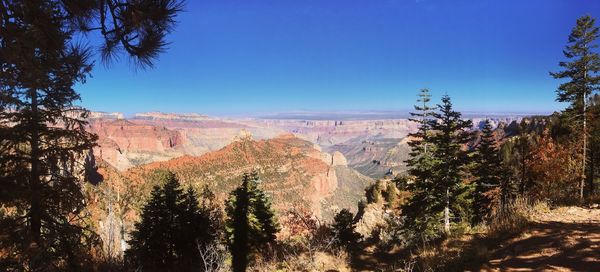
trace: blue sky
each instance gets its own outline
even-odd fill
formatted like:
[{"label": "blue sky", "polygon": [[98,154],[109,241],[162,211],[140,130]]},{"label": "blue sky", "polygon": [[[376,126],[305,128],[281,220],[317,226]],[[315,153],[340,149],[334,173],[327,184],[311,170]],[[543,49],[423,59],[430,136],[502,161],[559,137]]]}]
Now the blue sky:
[{"label": "blue sky", "polygon": [[142,111],[195,112],[216,115],[236,115],[299,111],[407,110],[411,108],[420,88],[429,87],[437,99],[445,92],[452,97],[457,108],[466,111],[512,112],[548,112],[562,109],[564,105],[554,102],[557,82],[547,72],[557,70],[568,35],[577,18],[585,13],[600,18],[600,1],[590,0],[291,0],[188,0],[185,12],[178,17],[179,23],[174,33],[169,36],[171,44],[152,70],[135,71],[125,57],[107,67],[97,62],[91,79],[76,88],[82,93],[82,104],[92,110],[117,111],[129,114]]}]

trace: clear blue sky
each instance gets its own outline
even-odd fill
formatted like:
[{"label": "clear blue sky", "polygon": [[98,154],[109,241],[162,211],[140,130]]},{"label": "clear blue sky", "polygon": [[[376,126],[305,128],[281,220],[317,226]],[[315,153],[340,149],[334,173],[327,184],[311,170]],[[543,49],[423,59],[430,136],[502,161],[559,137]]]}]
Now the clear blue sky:
[{"label": "clear blue sky", "polygon": [[600,1],[592,0],[273,0],[188,0],[185,12],[178,17],[179,23],[174,33],[168,37],[172,44],[152,70],[135,71],[125,58],[107,68],[98,62],[87,84],[78,87],[82,94],[82,104],[92,110],[119,111],[128,114],[145,111],[194,112],[216,115],[301,111],[382,110],[405,110],[411,107],[420,88],[429,87],[437,98],[444,93],[451,95],[457,108],[470,111],[537,112],[560,110],[565,106],[554,102],[557,81],[548,76],[548,72],[557,70],[568,35],[577,18],[585,13],[600,18]]}]

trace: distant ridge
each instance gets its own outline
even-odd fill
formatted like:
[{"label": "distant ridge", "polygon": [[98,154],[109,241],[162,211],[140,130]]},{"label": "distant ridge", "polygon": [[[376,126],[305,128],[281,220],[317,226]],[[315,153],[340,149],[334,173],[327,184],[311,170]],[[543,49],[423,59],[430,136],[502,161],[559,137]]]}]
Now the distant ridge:
[{"label": "distant ridge", "polygon": [[146,112],[144,113],[135,113],[133,119],[152,120],[166,120],[189,121],[203,121],[215,119],[205,115],[194,113],[182,113],[184,114],[176,113],[150,112]]},{"label": "distant ridge", "polygon": [[[256,118],[261,119],[297,120],[374,120],[397,119],[406,119],[410,117],[410,111],[351,111],[329,112],[317,112],[303,111],[301,112],[294,112],[265,114],[257,116]],[[552,112],[476,112],[463,112],[463,116],[466,118],[495,118],[520,117],[542,115],[548,115]]]}]

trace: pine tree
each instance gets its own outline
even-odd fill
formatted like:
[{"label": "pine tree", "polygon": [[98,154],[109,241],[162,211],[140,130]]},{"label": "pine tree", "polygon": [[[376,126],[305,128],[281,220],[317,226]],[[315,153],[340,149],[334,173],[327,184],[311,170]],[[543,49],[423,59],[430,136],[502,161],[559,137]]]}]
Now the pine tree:
[{"label": "pine tree", "polygon": [[562,102],[570,102],[570,107],[565,112],[578,128],[583,145],[582,150],[582,166],[579,196],[583,200],[587,168],[586,163],[588,159],[588,99],[592,93],[600,90],[600,60],[600,56],[593,50],[599,46],[593,42],[600,36],[599,28],[595,26],[595,19],[588,15],[578,18],[576,25],[569,36],[568,43],[563,53],[570,62],[560,62],[560,66],[566,69],[565,70],[550,74],[557,79],[569,79],[569,81],[560,85],[557,90],[557,101]]},{"label": "pine tree", "polygon": [[180,259],[179,264],[180,270],[194,271],[196,267],[200,267],[200,258],[198,248],[199,245],[206,245],[217,237],[210,235],[211,223],[209,215],[199,204],[196,192],[192,187],[188,187],[183,194],[179,209],[178,228],[179,230],[176,234],[178,252],[180,252],[178,256]]},{"label": "pine tree", "polygon": [[332,227],[333,236],[336,238],[336,245],[340,247],[346,247],[347,251],[352,251],[356,246],[357,242],[363,237],[355,231],[356,227],[355,225],[354,216],[348,209],[343,209],[335,215],[334,220]]},{"label": "pine tree", "polygon": [[415,178],[412,183],[408,182],[402,184],[411,194],[411,198],[402,208],[402,213],[404,217],[404,228],[410,232],[416,233],[426,239],[434,236],[438,233],[435,231],[438,220],[435,216],[429,216],[432,207],[432,203],[428,194],[428,190],[434,186],[434,174],[432,170],[434,163],[432,152],[435,147],[430,143],[430,119],[433,112],[433,108],[429,106],[431,97],[428,89],[422,89],[417,102],[421,104],[415,106],[416,113],[410,113],[415,118],[409,119],[419,125],[417,132],[407,135],[412,138],[408,145],[411,146],[410,159],[405,162],[409,168],[408,173]]},{"label": "pine tree", "polygon": [[[254,230],[260,230],[260,232],[256,233],[256,244],[271,245],[275,242],[279,227],[278,223],[275,219],[275,213],[271,206],[271,201],[269,197],[261,190],[256,189],[254,197],[251,202],[251,207],[253,207],[253,214],[257,221],[259,228],[251,228]],[[260,247],[257,249],[265,249],[264,247]]]},{"label": "pine tree", "polygon": [[438,111],[432,114],[432,119],[426,122],[430,130],[425,140],[431,148],[427,160],[421,159],[413,165],[409,173],[416,176],[413,184],[408,187],[412,197],[402,208],[402,213],[405,217],[404,228],[415,231],[422,239],[426,240],[439,235],[440,223],[443,219],[443,229],[446,234],[450,234],[450,222],[451,212],[465,209],[460,201],[465,195],[467,188],[464,183],[465,168],[468,161],[468,151],[464,148],[470,140],[472,135],[466,130],[472,127],[471,121],[461,119],[461,114],[453,110],[450,98],[444,95],[441,104],[437,105]]},{"label": "pine tree", "polygon": [[509,188],[505,188],[507,183],[503,183],[504,173],[505,172],[499,152],[494,134],[493,128],[489,120],[486,120],[482,131],[481,140],[476,149],[476,153],[474,157],[475,168],[473,173],[476,178],[474,182],[475,186],[473,193],[473,223],[476,224],[484,221],[489,215],[492,209],[495,204],[502,204],[506,203],[507,195],[509,192]]},{"label": "pine tree", "polygon": [[276,235],[280,228],[271,205],[270,199],[263,191],[258,188],[259,179],[256,173],[246,174],[243,177],[242,184],[235,190],[231,193],[230,198],[226,204],[226,209],[228,217],[227,222],[227,231],[233,259],[233,271],[245,271],[247,267],[249,258],[258,252],[266,254],[276,239]]},{"label": "pine tree", "polygon": [[[429,124],[434,108],[429,106],[431,100],[431,96],[428,89],[421,89],[421,90],[418,96],[417,103],[421,103],[414,106],[415,112],[410,112],[411,118],[409,120],[418,124],[419,124],[419,128],[417,132],[409,134],[409,137],[413,137],[415,139],[409,143],[415,156],[410,156],[419,158],[420,153],[427,154],[428,152],[428,145],[427,140],[428,132],[430,129],[430,124]],[[409,164],[413,161],[409,160]]]},{"label": "pine tree", "polygon": [[446,95],[442,98],[442,104],[437,105],[438,111],[433,114],[434,119],[430,123],[431,129],[437,132],[431,138],[432,144],[436,147],[434,151],[434,157],[437,162],[432,170],[437,176],[435,192],[439,193],[444,202],[444,232],[450,234],[450,214],[453,208],[457,210],[461,208],[457,204],[458,198],[466,191],[466,187],[463,182],[465,177],[465,168],[468,162],[468,152],[464,149],[471,139],[471,133],[466,131],[472,127],[472,122],[469,120],[461,120],[461,113],[454,111],[450,97]]},{"label": "pine tree", "polygon": [[84,198],[81,192],[80,182],[85,175],[81,163],[94,144],[96,138],[84,130],[87,112],[74,104],[80,99],[73,86],[84,82],[92,70],[91,47],[81,46],[84,34],[99,30],[104,40],[102,52],[104,56],[112,56],[120,50],[125,50],[136,62],[149,67],[164,47],[166,34],[172,29],[174,17],[182,5],[176,1],[127,1],[121,0],[75,1],[42,0],[20,1],[0,1],[0,180],[2,184],[0,203],[11,212],[3,214],[2,225],[11,225],[0,230],[3,247],[15,254],[5,255],[17,270],[37,270],[49,268],[79,270],[86,257],[95,235],[89,235],[83,219]]},{"label": "pine tree", "polygon": [[245,173],[241,186],[231,193],[231,196],[227,204],[228,221],[227,222],[232,259],[232,268],[234,272],[245,272],[248,265],[248,257],[251,251],[249,241],[250,226],[249,225],[250,201],[250,184],[252,181],[250,176]]},{"label": "pine tree", "polygon": [[198,246],[210,243],[217,238],[209,230],[215,228],[208,215],[200,205],[195,191],[190,187],[184,192],[174,174],[169,173],[163,186],[155,186],[148,202],[143,208],[140,222],[136,223],[135,229],[132,233],[132,238],[129,242],[131,247],[126,253],[126,257],[132,269],[139,269],[143,271],[195,271],[200,265]]},{"label": "pine tree", "polygon": [[135,229],[131,234],[131,239],[128,243],[130,247],[125,254],[125,259],[129,262],[128,266],[143,271],[154,271],[167,270],[168,266],[167,260],[172,259],[172,256],[167,256],[172,242],[168,236],[169,225],[166,221],[169,213],[164,203],[164,198],[162,190],[159,186],[154,186],[150,199],[147,204],[143,207],[141,215],[141,221],[135,225]]}]

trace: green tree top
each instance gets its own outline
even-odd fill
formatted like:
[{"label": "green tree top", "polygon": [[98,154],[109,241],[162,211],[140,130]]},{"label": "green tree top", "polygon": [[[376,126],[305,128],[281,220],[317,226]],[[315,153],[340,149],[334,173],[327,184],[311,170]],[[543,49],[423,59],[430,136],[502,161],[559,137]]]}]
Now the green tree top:
[{"label": "green tree top", "polygon": [[475,177],[474,183],[475,187],[473,194],[473,221],[475,224],[483,221],[489,215],[495,200],[499,200],[501,192],[496,191],[502,183],[503,185],[503,180],[506,176],[504,172],[505,170],[502,163],[502,159],[499,152],[492,125],[489,119],[486,120],[482,130],[481,140],[476,149],[474,160],[475,165],[473,173]]},{"label": "green tree top", "polygon": [[564,56],[571,61],[563,61],[558,64],[565,69],[558,72],[550,73],[554,78],[561,79],[566,78],[571,80],[560,85],[557,90],[557,101],[571,103],[570,111],[574,111],[580,116],[585,105],[587,97],[599,89],[600,78],[597,74],[600,70],[600,58],[594,50],[599,46],[594,43],[599,36],[599,29],[595,24],[595,19],[588,15],[578,19],[576,24],[568,38],[568,44],[563,52]]},{"label": "green tree top", "polygon": [[257,173],[246,173],[243,177],[242,184],[231,193],[229,199],[226,204],[226,210],[227,216],[226,225],[227,236],[229,241],[233,259],[233,267],[234,271],[245,271],[248,264],[249,257],[257,253],[268,254],[273,243],[275,243],[276,235],[280,229],[275,213],[271,207],[271,203],[270,199],[265,192],[258,188],[259,180]]},{"label": "green tree top", "polygon": [[582,143],[582,161],[579,197],[583,200],[588,156],[588,98],[594,92],[600,90],[600,75],[597,74],[600,70],[600,57],[597,52],[593,51],[599,46],[594,43],[599,36],[599,28],[595,26],[595,19],[588,15],[578,19],[576,24],[568,38],[568,44],[563,52],[565,57],[570,60],[558,63],[564,70],[550,74],[557,79],[568,79],[570,81],[560,84],[557,90],[557,101],[562,102],[569,102],[570,106],[566,109],[566,114],[573,123],[578,128]]},{"label": "green tree top", "polygon": [[195,191],[190,186],[184,191],[174,174],[162,175],[167,178],[161,186],[157,185],[153,188],[150,198],[142,210],[140,221],[135,224],[135,230],[131,233],[130,248],[126,253],[126,260],[131,269],[140,269],[144,271],[192,271],[200,266],[200,258],[198,248],[213,242],[218,237],[211,230],[220,227],[215,225],[219,222],[212,221],[208,208],[200,205]]}]

